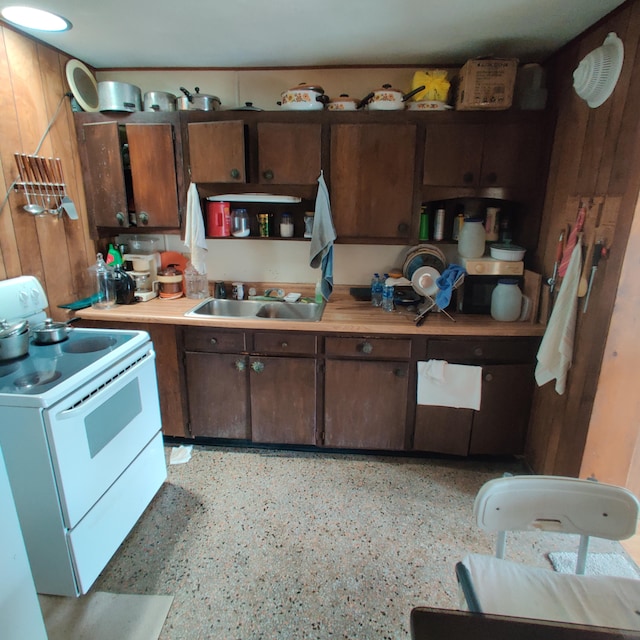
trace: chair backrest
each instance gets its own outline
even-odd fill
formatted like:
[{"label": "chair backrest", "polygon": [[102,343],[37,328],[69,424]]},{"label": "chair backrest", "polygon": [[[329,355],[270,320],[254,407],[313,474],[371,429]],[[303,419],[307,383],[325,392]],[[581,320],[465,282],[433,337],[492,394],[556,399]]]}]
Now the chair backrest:
[{"label": "chair backrest", "polygon": [[640,507],[640,502],[631,492],[624,488],[594,481],[565,477],[532,475],[528,476],[510,476],[492,480],[483,485],[476,497],[474,505],[474,514],[477,524],[481,529],[492,532],[536,530],[549,531],[598,537],[613,540],[622,540],[633,536],[636,532]]}]

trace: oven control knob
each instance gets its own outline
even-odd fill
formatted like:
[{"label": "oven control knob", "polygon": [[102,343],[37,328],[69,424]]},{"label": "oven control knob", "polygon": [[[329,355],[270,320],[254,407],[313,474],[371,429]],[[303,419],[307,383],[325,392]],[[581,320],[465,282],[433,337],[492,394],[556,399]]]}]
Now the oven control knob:
[{"label": "oven control knob", "polygon": [[19,292],[19,299],[22,306],[25,307],[28,305],[29,299],[28,291],[22,290]]}]

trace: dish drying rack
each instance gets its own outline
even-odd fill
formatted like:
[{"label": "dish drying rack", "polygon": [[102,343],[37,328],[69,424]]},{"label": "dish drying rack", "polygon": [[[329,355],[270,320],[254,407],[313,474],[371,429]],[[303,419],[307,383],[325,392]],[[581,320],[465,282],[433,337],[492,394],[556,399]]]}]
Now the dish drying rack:
[{"label": "dish drying rack", "polygon": [[15,185],[15,190],[24,191],[27,198],[28,206],[39,205],[43,208],[42,213],[48,213],[61,216],[64,203],[68,200],[62,167],[61,158],[47,158],[39,156],[15,153],[14,156],[19,175]]},{"label": "dish drying rack", "polygon": [[[429,312],[434,311],[441,312],[447,316],[452,322],[456,322],[456,319],[443,308],[440,307],[437,303],[435,295],[431,295],[423,293],[425,300],[414,320],[416,326],[420,326],[425,320]],[[452,288],[452,292],[458,289],[463,284],[466,273],[461,273],[454,282]]]}]

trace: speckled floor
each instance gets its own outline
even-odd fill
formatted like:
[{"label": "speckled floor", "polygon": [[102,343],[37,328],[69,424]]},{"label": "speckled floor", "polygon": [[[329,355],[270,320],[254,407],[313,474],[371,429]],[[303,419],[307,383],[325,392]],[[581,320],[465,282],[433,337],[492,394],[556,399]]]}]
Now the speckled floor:
[{"label": "speckled floor", "polygon": [[[519,462],[489,462],[316,453],[196,446],[189,463],[169,466],[168,480],[91,590],[144,594],[169,594],[175,597],[159,640],[234,639],[409,639],[409,612],[416,605],[457,608],[457,589],[454,573],[454,563],[469,551],[493,553],[494,540],[477,529],[472,520],[472,503],[481,484],[506,472],[525,473]],[[547,537],[543,546],[536,534],[518,534],[507,549],[508,557],[550,567],[544,551],[577,549],[572,538]]]}]

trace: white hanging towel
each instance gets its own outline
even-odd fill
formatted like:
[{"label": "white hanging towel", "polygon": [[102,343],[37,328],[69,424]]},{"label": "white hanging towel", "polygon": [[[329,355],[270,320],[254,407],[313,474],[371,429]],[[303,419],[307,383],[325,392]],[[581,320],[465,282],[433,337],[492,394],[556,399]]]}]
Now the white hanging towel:
[{"label": "white hanging towel", "polygon": [[194,268],[201,274],[206,274],[206,260],[205,260],[207,248],[203,216],[201,208],[200,201],[196,185],[191,182],[187,194],[187,207],[185,227],[185,238],[184,243],[191,253],[191,262]]},{"label": "white hanging towel", "polygon": [[418,381],[417,386],[417,403],[421,405],[431,405],[480,410],[481,400],[482,367],[475,366],[451,364],[442,360],[431,360],[417,362]]},{"label": "white hanging towel", "polygon": [[537,355],[538,362],[535,371],[536,383],[540,386],[556,378],[555,390],[561,396],[565,391],[568,372],[572,362],[578,301],[577,295],[582,261],[582,248],[579,241],[573,249],[567,270],[560,287],[559,293]]},{"label": "white hanging towel", "polygon": [[318,180],[318,190],[316,199],[314,221],[310,249],[310,267],[315,268],[321,267],[321,286],[324,299],[328,300],[333,288],[333,243],[337,236],[333,224],[328,190],[321,170]]}]

